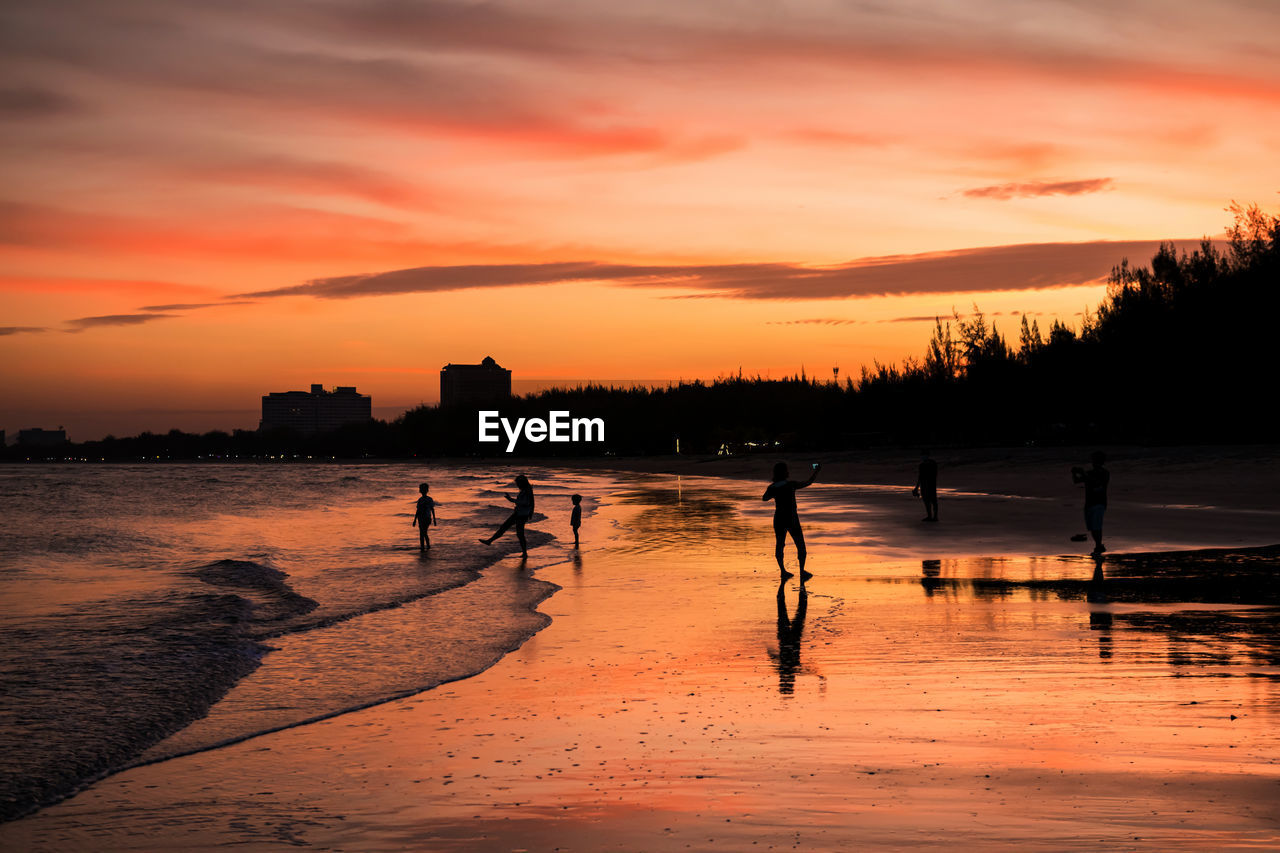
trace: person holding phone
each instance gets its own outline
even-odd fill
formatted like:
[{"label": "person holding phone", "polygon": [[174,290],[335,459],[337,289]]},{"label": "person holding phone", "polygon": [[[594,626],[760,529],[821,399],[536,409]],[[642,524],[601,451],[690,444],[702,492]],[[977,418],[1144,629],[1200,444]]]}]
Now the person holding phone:
[{"label": "person holding phone", "polygon": [[775,513],[773,524],[775,535],[775,555],[783,580],[793,577],[793,573],[787,572],[784,565],[784,551],[786,538],[789,533],[796,548],[802,583],[813,575],[805,570],[807,552],[801,526],[799,522],[796,500],[796,491],[813,483],[821,467],[818,463],[812,464],[810,478],[802,482],[790,480],[787,463],[779,462],[774,466],[772,481],[763,494],[762,501],[775,500]]}]

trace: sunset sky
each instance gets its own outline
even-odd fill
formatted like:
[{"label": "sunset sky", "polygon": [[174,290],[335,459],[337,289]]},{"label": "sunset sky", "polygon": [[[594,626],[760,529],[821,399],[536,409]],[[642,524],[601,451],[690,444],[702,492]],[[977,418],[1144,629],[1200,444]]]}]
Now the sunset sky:
[{"label": "sunset sky", "polygon": [[736,373],[856,375],[861,365],[921,354],[934,316],[979,306],[1016,339],[1018,310],[1071,321],[1104,295],[1103,276],[1123,257],[1144,262],[1161,239],[1187,247],[1224,229],[1231,200],[1277,209],[1280,171],[1280,5],[1272,2],[835,2],[453,2],[66,0],[0,8],[0,429],[65,425],[75,440],[170,429],[255,428],[260,395],[321,384],[359,386],[382,415],[438,397],[438,368],[491,355],[521,379],[683,379]]}]

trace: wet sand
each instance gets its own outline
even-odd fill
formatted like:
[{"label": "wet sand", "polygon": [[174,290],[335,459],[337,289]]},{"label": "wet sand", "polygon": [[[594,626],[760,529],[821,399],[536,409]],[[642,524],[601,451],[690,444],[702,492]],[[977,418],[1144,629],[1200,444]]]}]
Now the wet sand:
[{"label": "wet sand", "polygon": [[[579,553],[557,541],[536,549],[526,568],[513,559],[486,571],[506,576],[517,598],[533,576],[563,588],[537,607],[552,623],[485,673],[407,699],[122,773],[65,802],[0,829],[5,849],[276,849],[289,844],[336,850],[610,850],[903,848],[946,844],[967,849],[1209,849],[1280,846],[1280,623],[1275,586],[1277,554],[1108,558],[1103,584],[1090,583],[1095,566],[1067,536],[1080,525],[1073,498],[942,494],[943,524],[920,526],[903,491],[828,484],[800,497],[815,575],[803,599],[795,579],[779,588],[762,483],[629,474],[587,521]],[[1122,498],[1114,508],[1114,552],[1151,550],[1169,544],[1238,547],[1269,544],[1275,518],[1243,508],[1164,510]],[[1223,565],[1237,581],[1220,583]]]}]

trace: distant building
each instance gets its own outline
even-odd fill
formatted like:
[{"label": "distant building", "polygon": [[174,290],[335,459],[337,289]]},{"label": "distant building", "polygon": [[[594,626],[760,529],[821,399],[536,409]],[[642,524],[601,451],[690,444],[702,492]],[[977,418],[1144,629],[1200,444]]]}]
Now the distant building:
[{"label": "distant building", "polygon": [[67,443],[68,439],[64,429],[48,430],[41,428],[20,429],[17,436],[17,445],[27,447],[51,447],[60,446]]},{"label": "distant building", "polygon": [[260,430],[290,428],[305,434],[311,434],[330,431],[347,424],[371,421],[371,396],[359,394],[354,386],[338,386],[332,391],[326,391],[321,384],[312,384],[310,392],[296,391],[272,393],[262,397],[262,414]]},{"label": "distant building", "polygon": [[440,374],[440,398],[442,407],[484,404],[503,401],[511,397],[511,371],[500,367],[492,357],[485,357],[480,364],[446,364]]}]

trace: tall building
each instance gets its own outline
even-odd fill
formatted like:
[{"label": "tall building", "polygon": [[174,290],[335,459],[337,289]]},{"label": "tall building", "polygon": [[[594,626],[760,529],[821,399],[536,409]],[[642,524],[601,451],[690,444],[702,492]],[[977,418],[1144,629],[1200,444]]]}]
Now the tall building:
[{"label": "tall building", "polygon": [[511,397],[511,371],[500,367],[492,357],[485,357],[480,364],[446,364],[440,374],[440,398],[442,407],[483,404],[503,401]]},{"label": "tall building", "polygon": [[49,430],[41,428],[31,428],[27,429],[20,429],[17,436],[17,442],[18,446],[35,447],[51,447],[66,444],[68,440],[64,429]]},{"label": "tall building", "polygon": [[262,397],[262,409],[261,430],[290,428],[305,434],[327,432],[347,424],[371,421],[371,396],[359,394],[354,386],[338,386],[332,391],[326,391],[321,384],[312,384],[310,392],[296,391],[271,393]]}]

